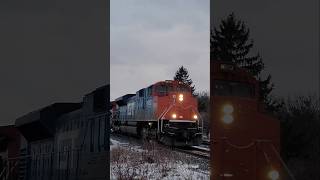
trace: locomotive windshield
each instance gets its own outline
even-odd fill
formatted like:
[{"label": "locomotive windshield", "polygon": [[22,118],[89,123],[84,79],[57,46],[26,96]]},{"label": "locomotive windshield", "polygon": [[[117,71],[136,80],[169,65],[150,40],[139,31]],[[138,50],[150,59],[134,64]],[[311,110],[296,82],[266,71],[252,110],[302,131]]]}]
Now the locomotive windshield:
[{"label": "locomotive windshield", "polygon": [[188,86],[184,85],[178,85],[177,88],[177,92],[189,92],[190,90]]},{"label": "locomotive windshield", "polygon": [[162,96],[160,95],[167,95],[168,93],[168,92],[172,91],[173,88],[172,85],[168,84],[161,84],[157,86],[156,87],[156,93],[157,91],[158,95]]},{"label": "locomotive windshield", "polygon": [[156,86],[156,91],[160,96],[163,95],[167,95],[169,91],[170,92],[190,92],[190,88],[186,85],[182,84],[179,84],[179,85],[175,87],[171,84],[161,84]]},{"label": "locomotive windshield", "polygon": [[253,85],[248,83],[236,82],[222,81],[216,80],[214,86],[214,93],[215,95],[228,96],[246,97],[250,97],[250,98],[254,97],[255,93],[255,90]]}]

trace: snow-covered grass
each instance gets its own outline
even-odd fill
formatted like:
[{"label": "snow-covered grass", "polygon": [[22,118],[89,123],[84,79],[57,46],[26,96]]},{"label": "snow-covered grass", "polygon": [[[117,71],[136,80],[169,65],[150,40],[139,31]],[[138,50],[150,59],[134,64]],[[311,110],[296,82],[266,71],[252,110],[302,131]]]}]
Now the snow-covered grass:
[{"label": "snow-covered grass", "polygon": [[209,179],[209,175],[208,160],[203,159],[194,157],[193,156],[171,150],[166,147],[159,145],[155,142],[144,142],[141,146],[131,143],[127,143],[121,142],[117,140],[111,139],[110,151],[111,153],[111,179],[117,179],[121,180],[130,179],[165,179],[169,180],[174,179]]}]

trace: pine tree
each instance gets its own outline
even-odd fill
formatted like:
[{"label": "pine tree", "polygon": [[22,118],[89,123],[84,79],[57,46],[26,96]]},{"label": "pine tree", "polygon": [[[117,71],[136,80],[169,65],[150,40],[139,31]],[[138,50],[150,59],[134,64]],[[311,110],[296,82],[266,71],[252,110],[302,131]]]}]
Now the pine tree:
[{"label": "pine tree", "polygon": [[193,83],[192,79],[189,78],[189,74],[187,69],[185,67],[181,66],[176,72],[174,78],[173,78],[174,80],[182,82],[190,86],[191,88],[192,94],[194,94],[195,88],[195,86],[191,84],[193,84]]},{"label": "pine tree", "polygon": [[239,20],[235,17],[234,13],[231,13],[227,18],[222,20],[218,28],[214,28],[211,32],[210,41],[210,59],[216,61],[223,61],[232,62],[238,66],[238,67],[243,68],[250,73],[259,80],[260,94],[260,100],[266,103],[268,110],[275,109],[273,108],[278,105],[271,99],[270,94],[274,88],[274,84],[271,81],[271,75],[268,75],[266,79],[262,79],[261,74],[265,67],[261,57],[259,53],[252,55],[251,51],[253,47],[253,40],[249,38],[250,32],[243,21]]}]

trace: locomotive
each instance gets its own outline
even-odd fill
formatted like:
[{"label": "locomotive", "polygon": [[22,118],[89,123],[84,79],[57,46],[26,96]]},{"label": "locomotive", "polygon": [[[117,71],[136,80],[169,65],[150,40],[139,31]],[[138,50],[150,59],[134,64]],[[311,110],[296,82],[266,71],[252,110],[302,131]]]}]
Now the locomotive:
[{"label": "locomotive", "polygon": [[280,122],[265,111],[264,105],[259,98],[259,82],[253,76],[243,69],[239,68],[235,64],[217,61],[211,61],[211,70],[210,74],[211,80],[210,86],[211,92],[210,104],[211,140],[211,165],[213,172],[210,179],[276,179],[283,178],[283,173],[281,172],[282,162],[279,154],[280,150]]},{"label": "locomotive", "polygon": [[153,84],[148,87],[141,89],[134,94],[129,94],[122,96],[111,102],[112,126],[113,130],[120,132],[133,134],[144,139],[147,138],[153,138],[167,145],[178,146],[186,146],[199,145],[202,140],[202,124],[200,121],[200,117],[197,106],[197,100],[193,95],[189,86],[179,81],[169,80],[165,80]]},{"label": "locomotive", "polygon": [[[107,110],[107,105],[109,101],[109,85],[105,85],[85,95],[82,102],[76,103],[55,103],[31,112],[20,117],[15,122],[15,126],[21,134],[20,152],[18,152],[18,157],[11,158],[8,169],[16,169],[19,175],[19,179],[28,180],[77,180],[100,179],[106,179],[109,175],[107,165],[109,156],[109,133],[105,130],[109,128],[109,113]],[[10,166],[11,163],[16,166]]]}]

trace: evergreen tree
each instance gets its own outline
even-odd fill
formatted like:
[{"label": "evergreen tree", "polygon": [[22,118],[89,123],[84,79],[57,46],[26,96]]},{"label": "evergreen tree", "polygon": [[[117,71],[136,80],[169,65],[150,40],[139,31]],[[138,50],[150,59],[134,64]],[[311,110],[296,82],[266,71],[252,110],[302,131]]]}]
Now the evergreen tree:
[{"label": "evergreen tree", "polygon": [[238,66],[238,67],[243,68],[250,73],[259,80],[260,88],[260,100],[264,101],[267,106],[267,110],[273,110],[276,106],[280,105],[274,102],[270,96],[271,91],[273,90],[274,86],[271,82],[271,75],[268,75],[266,79],[262,79],[261,74],[262,70],[264,70],[264,64],[261,57],[259,53],[252,55],[253,41],[252,39],[249,39],[249,30],[243,21],[239,20],[235,17],[234,13],[231,13],[227,18],[222,20],[218,28],[214,28],[211,32],[210,41],[210,56],[211,60],[218,61],[223,61],[232,62]]},{"label": "evergreen tree", "polygon": [[197,93],[198,109],[199,112],[209,112],[209,93],[205,91],[203,91],[198,93]]},{"label": "evergreen tree", "polygon": [[219,24],[219,29],[214,28],[214,32],[211,32],[211,57],[213,60],[226,61],[232,62],[240,67],[245,69],[253,75],[257,77],[264,68],[264,64],[261,57],[259,53],[253,56],[249,56],[250,51],[253,46],[253,40],[249,38],[249,29],[245,25],[243,21],[236,19],[232,12],[226,19],[222,20],[220,26]]},{"label": "evergreen tree", "polygon": [[184,83],[190,86],[191,88],[192,94],[194,94],[195,88],[195,86],[191,84],[193,84],[192,78],[191,80],[189,77],[188,71],[185,67],[181,66],[176,72],[174,78],[174,80],[176,80]]},{"label": "evergreen tree", "polygon": [[209,113],[210,109],[209,106],[210,102],[209,97],[209,93],[206,91],[200,91],[202,92],[198,92],[196,98],[197,98],[198,106],[198,110],[200,114],[201,118],[201,119],[203,122],[203,131],[205,135],[208,135],[210,131],[210,122]]}]

